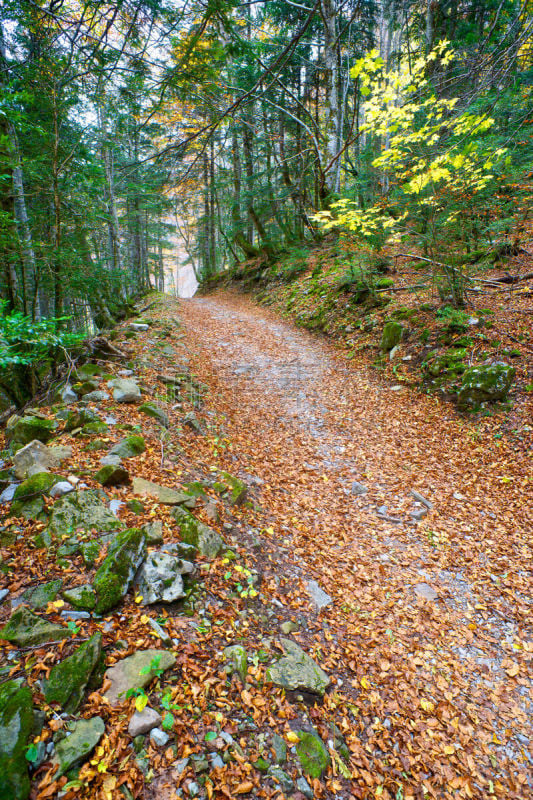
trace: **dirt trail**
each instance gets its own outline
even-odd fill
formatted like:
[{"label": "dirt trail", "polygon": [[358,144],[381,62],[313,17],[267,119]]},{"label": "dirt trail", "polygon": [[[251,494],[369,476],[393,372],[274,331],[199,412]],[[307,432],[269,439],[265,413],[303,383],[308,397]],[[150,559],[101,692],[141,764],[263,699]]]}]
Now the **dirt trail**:
[{"label": "dirt trail", "polygon": [[[531,664],[532,530],[531,475],[523,474],[523,461],[504,440],[493,437],[489,423],[479,426],[456,415],[454,409],[406,388],[387,385],[362,365],[356,366],[334,347],[240,297],[219,295],[183,303],[180,311],[195,358],[194,372],[211,387],[212,432],[219,451],[226,436],[234,448],[221,454],[229,469],[255,483],[258,507],[254,534],[258,559],[263,559],[265,582],[287,607],[306,614],[314,607],[305,581],[313,578],[333,601],[320,612],[322,667],[337,677],[337,688],[354,708],[354,731],[361,745],[353,760],[367,774],[380,775],[391,797],[400,772],[419,782],[416,797],[533,798]],[[419,492],[431,508],[410,493]]]}]

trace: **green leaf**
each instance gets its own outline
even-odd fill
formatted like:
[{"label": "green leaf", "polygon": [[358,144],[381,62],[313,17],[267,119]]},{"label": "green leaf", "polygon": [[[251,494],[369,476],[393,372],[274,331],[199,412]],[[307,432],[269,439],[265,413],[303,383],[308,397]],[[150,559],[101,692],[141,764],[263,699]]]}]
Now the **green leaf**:
[{"label": "green leaf", "polygon": [[214,741],[217,737],[217,733],[214,731],[208,731],[205,735],[205,741],[208,742]]},{"label": "green leaf", "polygon": [[162,726],[164,730],[170,730],[173,728],[174,722],[174,715],[167,711],[163,716],[162,722]]}]

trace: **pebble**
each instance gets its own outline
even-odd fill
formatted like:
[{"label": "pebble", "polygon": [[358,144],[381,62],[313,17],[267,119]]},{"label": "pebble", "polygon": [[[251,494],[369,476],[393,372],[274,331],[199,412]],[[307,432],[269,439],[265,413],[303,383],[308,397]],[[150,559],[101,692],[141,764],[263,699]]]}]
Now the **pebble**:
[{"label": "pebble", "polygon": [[183,758],[178,760],[172,764],[172,769],[177,775],[181,775],[189,764],[189,758]]},{"label": "pebble", "polygon": [[311,800],[314,796],[314,793],[306,779],[304,777],[300,777],[296,782],[297,789],[307,798]]},{"label": "pebble", "polygon": [[351,488],[351,492],[353,495],[360,496],[365,494],[368,492],[368,488],[362,484],[356,481],[354,483],[353,481]]},{"label": "pebble", "polygon": [[128,377],[134,374],[134,371],[130,369],[120,369],[117,374],[120,376],[124,377]]},{"label": "pebble", "polygon": [[172,639],[167,632],[157,621],[150,617],[149,616],[148,622],[151,627],[163,644],[168,645],[172,644]]},{"label": "pebble", "polygon": [[434,601],[438,599],[438,594],[429,584],[425,583],[419,583],[414,586],[414,592],[419,598],[424,599],[430,601]]},{"label": "pebble", "polygon": [[155,727],[150,734],[150,739],[155,746],[162,747],[168,743],[169,739],[169,735],[159,728]]},{"label": "pebble", "polygon": [[190,797],[195,797],[199,792],[199,784],[193,781],[190,781],[187,786],[188,792]]},{"label": "pebble", "polygon": [[64,610],[60,612],[62,617],[66,619],[79,620],[83,620],[90,619],[91,615],[89,612],[80,610]]},{"label": "pebble", "polygon": [[427,517],[428,509],[426,508],[415,508],[410,509],[409,516],[415,521],[421,521],[426,515]]},{"label": "pebble", "polygon": [[217,768],[223,768],[224,766],[224,762],[220,755],[217,753],[211,757],[211,764],[212,768],[216,769]]},{"label": "pebble", "polygon": [[5,598],[9,595],[9,590],[7,589],[4,589],[0,590],[0,603],[2,603]]},{"label": "pebble", "polygon": [[323,590],[315,580],[309,580],[306,585],[312,600],[317,610],[319,611],[333,602],[332,597]]}]

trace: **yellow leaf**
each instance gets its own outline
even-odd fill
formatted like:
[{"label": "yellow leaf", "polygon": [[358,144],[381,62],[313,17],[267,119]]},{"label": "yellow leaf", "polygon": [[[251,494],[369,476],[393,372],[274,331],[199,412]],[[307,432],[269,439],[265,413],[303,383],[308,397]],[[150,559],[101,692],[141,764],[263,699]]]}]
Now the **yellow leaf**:
[{"label": "yellow leaf", "polygon": [[145,614],[141,616],[140,620],[142,624],[147,624],[149,620],[149,619],[148,615]]},{"label": "yellow leaf", "polygon": [[294,744],[299,742],[300,740],[298,736],[295,732],[291,731],[289,731],[286,736],[287,741]]},{"label": "yellow leaf", "polygon": [[147,696],[143,694],[136,697],[135,701],[135,705],[136,709],[140,714],[143,711],[146,706],[148,701],[148,697]]},{"label": "yellow leaf", "polygon": [[140,604],[143,600],[144,599],[142,595],[137,595],[135,598],[135,602],[136,604]]},{"label": "yellow leaf", "polygon": [[54,608],[58,609],[62,608],[65,604],[65,602],[64,601],[60,599],[52,603],[52,604],[54,607]]},{"label": "yellow leaf", "polygon": [[455,749],[453,746],[449,745],[448,745],[444,747],[444,753],[447,755],[452,755],[455,753]]},{"label": "yellow leaf", "polygon": [[364,677],[360,680],[361,686],[365,689],[370,689],[370,684],[367,678],[365,677]]},{"label": "yellow leaf", "polygon": [[423,710],[429,713],[433,712],[435,708],[434,703],[430,701],[422,699],[420,702],[420,705]]}]

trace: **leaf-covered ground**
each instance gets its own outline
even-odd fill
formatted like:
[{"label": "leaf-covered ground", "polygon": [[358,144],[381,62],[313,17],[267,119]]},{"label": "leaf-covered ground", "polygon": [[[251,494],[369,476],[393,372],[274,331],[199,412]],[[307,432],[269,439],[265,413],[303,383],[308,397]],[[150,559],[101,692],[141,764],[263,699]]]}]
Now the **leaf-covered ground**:
[{"label": "leaf-covered ground", "polygon": [[[172,422],[167,433],[131,405],[99,404],[118,422],[104,438],[109,447],[124,435],[123,425],[141,426],[148,449],[127,464],[131,474],[175,488],[192,481],[204,482],[195,514],[223,534],[227,547],[214,562],[200,561],[198,585],[186,604],[141,608],[132,592],[114,613],[77,623],[73,641],[24,651],[4,644],[3,661],[12,676],[26,676],[48,718],[39,739],[46,742],[69,721],[44,703],[38,681],[82,639],[98,630],[103,632],[107,667],[140,648],[158,646],[148,618],[159,619],[170,638],[178,663],[147,689],[150,706],[172,714],[169,743],[159,749],[147,739],[141,757],[135,754],[127,729],[136,699],[111,707],[97,689],[81,708],[82,717],[103,716],[107,733],[75,782],[55,781],[48,761],[34,773],[32,796],[77,798],[174,797],[355,798],[533,798],[531,663],[531,452],[507,436],[504,416],[469,421],[435,399],[379,380],[362,358],[347,359],[344,352],[240,297],[222,295],[180,303],[166,298],[149,311],[155,325],[126,342],[137,377],[146,395],[166,404]],[[61,576],[65,587],[86,582],[92,575],[76,555],[68,567],[58,567],[55,551],[31,544],[40,524],[7,518],[2,542],[3,586],[15,597],[30,586]],[[290,637],[314,657],[332,681],[323,701],[303,694],[287,695],[267,681],[266,667],[281,653],[280,637]],[[161,519],[165,543],[179,540],[179,529],[165,506],[143,498],[144,511],[136,514],[124,504],[134,496],[128,487],[106,491],[123,502],[117,515],[131,526]],[[322,779],[303,774],[295,750],[302,730],[318,731],[332,759]],[[73,445],[73,456],[59,472],[77,472],[91,488],[101,453],[88,452],[79,437],[61,433],[57,442]],[[157,374],[188,363],[201,388],[169,399]],[[248,485],[248,502],[235,507],[216,492],[225,470]],[[244,680],[225,671],[224,647],[236,644],[246,647],[249,667]],[[282,784],[275,768],[274,733],[283,739],[289,751]],[[156,324],[179,316],[183,326],[158,337]],[[309,581],[315,581],[331,600],[319,611]],[[60,601],[40,612],[57,622],[65,608]],[[200,434],[184,424],[185,412],[193,410],[203,430]],[[175,354],[163,355],[163,345],[174,347]],[[4,602],[1,621],[10,615]]]}]

